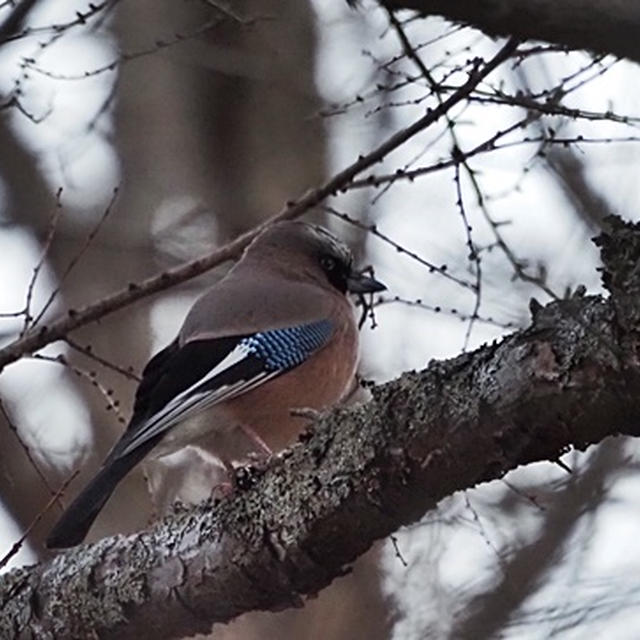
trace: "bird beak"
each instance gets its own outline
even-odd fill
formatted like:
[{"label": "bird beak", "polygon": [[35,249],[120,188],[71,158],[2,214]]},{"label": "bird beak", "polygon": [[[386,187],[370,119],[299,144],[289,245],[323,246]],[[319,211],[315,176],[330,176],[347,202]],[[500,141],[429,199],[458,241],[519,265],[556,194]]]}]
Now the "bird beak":
[{"label": "bird beak", "polygon": [[352,293],[358,294],[373,293],[383,291],[388,288],[382,283],[373,278],[362,273],[352,272],[347,279],[347,290]]}]

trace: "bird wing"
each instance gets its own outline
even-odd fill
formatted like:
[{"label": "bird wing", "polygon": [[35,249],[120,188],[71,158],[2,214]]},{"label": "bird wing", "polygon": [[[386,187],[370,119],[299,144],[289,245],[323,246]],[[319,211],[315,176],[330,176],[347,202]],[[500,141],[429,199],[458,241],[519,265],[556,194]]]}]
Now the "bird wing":
[{"label": "bird wing", "polygon": [[263,331],[245,335],[190,341],[181,346],[177,340],[155,356],[146,366],[136,397],[133,417],[127,430],[111,454],[112,459],[124,457],[144,444],[157,443],[168,430],[176,424],[216,404],[236,397],[300,365],[329,341],[334,329],[334,323],[327,318],[306,324]]}]

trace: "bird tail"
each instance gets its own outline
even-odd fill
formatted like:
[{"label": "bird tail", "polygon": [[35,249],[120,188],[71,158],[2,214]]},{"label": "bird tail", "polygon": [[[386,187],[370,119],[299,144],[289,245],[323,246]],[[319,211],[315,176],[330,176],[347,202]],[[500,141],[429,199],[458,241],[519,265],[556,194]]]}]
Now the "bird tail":
[{"label": "bird tail", "polygon": [[68,507],[50,533],[45,542],[48,548],[64,548],[73,546],[82,542],[91,526],[117,485],[128,472],[139,460],[139,456],[127,456],[113,460],[107,459],[97,474]]}]

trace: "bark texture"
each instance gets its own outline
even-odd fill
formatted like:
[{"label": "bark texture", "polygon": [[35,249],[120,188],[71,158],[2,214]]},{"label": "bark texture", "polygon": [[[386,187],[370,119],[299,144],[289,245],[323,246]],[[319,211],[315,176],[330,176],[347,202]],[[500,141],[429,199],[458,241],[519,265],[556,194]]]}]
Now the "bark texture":
[{"label": "bark texture", "polygon": [[558,2],[551,0],[477,0],[473,2],[466,0],[382,0],[382,4],[391,9],[414,9],[425,15],[438,15],[450,20],[476,27],[491,35],[507,35],[522,39],[532,39],[543,40],[572,48],[586,49],[601,53],[610,53],[622,58],[640,61],[640,45],[637,36],[640,25],[640,4],[624,0],[565,0]]},{"label": "bark texture", "polygon": [[609,232],[599,237],[604,265],[603,279],[611,294],[609,299],[578,295],[543,307],[533,302],[531,326],[500,341],[450,360],[431,363],[424,371],[407,373],[392,382],[374,388],[369,403],[329,413],[295,446],[265,468],[242,474],[242,489],[226,501],[176,513],[139,534],[109,538],[65,552],[46,563],[8,573],[0,583],[0,638],[174,638],[209,630],[213,622],[225,622],[248,610],[276,610],[300,604],[302,595],[315,593],[348,570],[351,563],[376,540],[417,519],[449,494],[504,475],[511,468],[534,461],[555,459],[571,447],[582,449],[613,434],[640,434],[640,362],[639,357],[640,283],[640,226],[608,218]]}]

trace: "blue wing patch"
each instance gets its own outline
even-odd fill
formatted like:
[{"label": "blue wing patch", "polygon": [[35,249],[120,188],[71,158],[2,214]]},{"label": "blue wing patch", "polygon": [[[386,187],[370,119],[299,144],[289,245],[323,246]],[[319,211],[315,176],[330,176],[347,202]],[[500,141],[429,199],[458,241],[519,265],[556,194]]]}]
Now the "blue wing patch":
[{"label": "blue wing patch", "polygon": [[[270,330],[242,337],[235,341],[225,338],[191,342],[178,349],[172,356],[162,360],[152,373],[157,381],[151,380],[145,389],[144,403],[155,408],[137,422],[132,421],[125,435],[120,442],[117,457],[125,456],[144,443],[160,437],[176,424],[216,404],[236,397],[301,364],[328,342],[333,333],[334,326],[331,320],[324,319],[309,324]],[[194,357],[207,355],[206,350],[217,351],[215,359],[207,370],[202,369],[193,376]],[[175,379],[189,382],[178,385],[169,384]],[[222,346],[227,352],[219,354]]]},{"label": "blue wing patch", "polygon": [[315,351],[327,342],[333,331],[332,321],[326,319],[313,323],[295,327],[271,330],[255,334],[244,339],[240,344],[246,346],[249,352],[264,362],[265,369],[269,371],[285,371],[301,364]]}]

